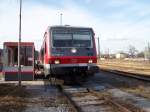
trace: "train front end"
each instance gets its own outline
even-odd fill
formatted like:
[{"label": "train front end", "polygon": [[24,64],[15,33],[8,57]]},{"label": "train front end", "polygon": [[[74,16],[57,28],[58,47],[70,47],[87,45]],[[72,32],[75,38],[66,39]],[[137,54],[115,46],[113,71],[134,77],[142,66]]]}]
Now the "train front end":
[{"label": "train front end", "polygon": [[95,74],[93,73],[97,72],[98,68],[96,65],[97,61],[95,42],[94,37],[94,33],[92,29],[92,28],[73,27],[59,26],[61,27],[51,27],[49,31],[50,39],[50,46],[49,60],[49,74],[56,75],[64,75],[68,74],[70,75],[74,73],[83,74],[87,75],[88,74]]}]

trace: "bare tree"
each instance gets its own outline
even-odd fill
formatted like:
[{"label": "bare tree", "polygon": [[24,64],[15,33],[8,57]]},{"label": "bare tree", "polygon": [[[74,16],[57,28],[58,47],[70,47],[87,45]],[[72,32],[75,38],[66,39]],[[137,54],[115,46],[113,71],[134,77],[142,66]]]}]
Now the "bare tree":
[{"label": "bare tree", "polygon": [[144,54],[145,56],[144,51],[140,51],[142,52],[137,53],[137,57],[140,58],[144,58]]},{"label": "bare tree", "polygon": [[130,45],[129,48],[129,53],[130,57],[134,58],[136,55],[138,51],[134,46]]}]

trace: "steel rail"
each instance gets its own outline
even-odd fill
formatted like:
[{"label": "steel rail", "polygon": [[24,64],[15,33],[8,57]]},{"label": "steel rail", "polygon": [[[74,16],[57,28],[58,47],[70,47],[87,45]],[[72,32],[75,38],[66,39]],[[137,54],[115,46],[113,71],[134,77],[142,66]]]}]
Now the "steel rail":
[{"label": "steel rail", "polygon": [[115,70],[105,69],[101,68],[100,70],[105,72],[109,72],[115,74],[116,75],[120,75],[124,77],[127,77],[136,79],[148,82],[150,82],[150,76],[146,75],[139,74],[126,72],[125,71],[121,71]]}]

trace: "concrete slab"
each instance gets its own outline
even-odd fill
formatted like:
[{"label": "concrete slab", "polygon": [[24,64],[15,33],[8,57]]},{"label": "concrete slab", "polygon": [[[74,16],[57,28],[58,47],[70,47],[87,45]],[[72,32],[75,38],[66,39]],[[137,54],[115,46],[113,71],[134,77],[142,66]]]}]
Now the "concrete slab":
[{"label": "concrete slab", "polygon": [[150,112],[150,100],[149,100],[145,98],[139,97],[129,93],[122,91],[118,89],[111,89],[107,91],[112,94],[112,97],[119,99],[123,101],[127,101],[132,103],[130,104],[134,104],[133,105],[142,109],[146,112]]}]

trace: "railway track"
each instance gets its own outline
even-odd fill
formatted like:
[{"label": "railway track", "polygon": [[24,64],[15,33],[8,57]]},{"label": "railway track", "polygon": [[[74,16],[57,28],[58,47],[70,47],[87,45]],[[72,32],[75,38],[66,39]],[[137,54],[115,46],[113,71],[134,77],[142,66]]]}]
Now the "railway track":
[{"label": "railway track", "polygon": [[130,110],[129,111],[128,107],[125,107],[121,105],[121,104],[110,98],[102,94],[101,95],[99,91],[96,91],[90,88],[82,87],[67,87],[60,85],[59,88],[62,92],[68,99],[69,101],[74,107],[76,111],[74,112],[134,112]]},{"label": "railway track", "polygon": [[[94,85],[95,87],[98,86],[103,86],[103,85],[96,83],[98,82],[91,81],[91,83],[88,83],[84,85],[75,85],[71,86],[57,85],[57,82],[54,82],[57,80],[53,80],[53,82],[50,82],[51,80],[46,81],[48,82],[47,84],[45,83],[46,86],[45,87],[49,85],[55,85],[55,87],[58,87],[64,97],[68,100],[69,106],[70,107],[72,108],[73,112],[144,112],[143,109],[143,108],[137,106],[131,103],[124,101],[126,100],[118,99],[114,99],[114,97],[111,97],[112,92],[109,92],[110,94],[108,95],[109,87],[107,92],[104,90],[107,89],[107,85],[101,92],[101,90],[97,90],[92,87]],[[94,84],[91,86],[88,86],[87,84],[92,85],[90,84]],[[118,91],[114,92],[117,93],[117,92]],[[110,89],[112,89],[111,87]]]},{"label": "railway track", "polygon": [[149,82],[150,82],[150,76],[146,75],[139,74],[126,72],[124,71],[113,70],[105,69],[101,68],[101,71],[108,72],[118,75],[120,75],[126,77],[132,78],[144,81]]}]

